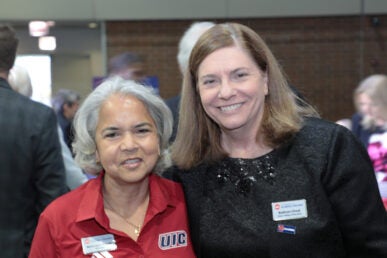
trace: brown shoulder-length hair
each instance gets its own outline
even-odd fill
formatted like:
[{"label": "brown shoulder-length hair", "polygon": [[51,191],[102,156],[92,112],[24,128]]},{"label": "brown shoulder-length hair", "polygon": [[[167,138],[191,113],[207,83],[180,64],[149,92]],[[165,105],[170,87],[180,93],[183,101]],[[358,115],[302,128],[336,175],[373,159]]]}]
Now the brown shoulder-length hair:
[{"label": "brown shoulder-length hair", "polygon": [[316,111],[308,104],[298,98],[290,88],[279,64],[266,44],[260,36],[251,29],[243,25],[234,23],[217,24],[203,34],[199,39],[192,51],[189,61],[189,66],[184,77],[180,107],[178,130],[176,139],[172,147],[172,157],[174,164],[183,169],[188,169],[203,162],[213,162],[227,156],[220,143],[220,127],[205,113],[197,87],[198,73],[199,66],[208,55],[221,48],[237,45],[245,50],[253,59],[261,70],[267,74],[269,94],[265,97],[264,112],[260,128],[257,132],[257,138],[262,139],[265,144],[274,148],[289,139],[301,128],[304,116],[318,116]]}]

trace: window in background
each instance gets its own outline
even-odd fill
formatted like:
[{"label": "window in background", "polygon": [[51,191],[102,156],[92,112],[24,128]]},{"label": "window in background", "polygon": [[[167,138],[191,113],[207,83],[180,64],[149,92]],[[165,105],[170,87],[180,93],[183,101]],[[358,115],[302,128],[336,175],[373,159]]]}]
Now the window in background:
[{"label": "window in background", "polygon": [[31,80],[33,91],[31,98],[36,101],[40,102],[49,106],[51,106],[51,57],[48,55],[18,55],[15,61],[15,65],[23,67],[28,71]]}]

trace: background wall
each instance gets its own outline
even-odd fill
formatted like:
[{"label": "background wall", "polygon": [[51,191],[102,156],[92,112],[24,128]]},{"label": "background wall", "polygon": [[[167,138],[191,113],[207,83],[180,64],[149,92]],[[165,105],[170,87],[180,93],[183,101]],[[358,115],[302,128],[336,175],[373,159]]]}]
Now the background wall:
[{"label": "background wall", "polygon": [[385,0],[294,0],[203,0],[115,0],[111,1],[103,0],[31,0],[27,1],[23,0],[2,0],[1,5],[7,8],[0,8],[0,19],[11,20],[44,19],[69,20],[94,20],[98,21],[109,20],[142,20],[175,19],[236,18],[267,17],[321,16],[328,15],[352,15],[362,13],[379,13],[387,11],[387,4]]},{"label": "background wall", "polygon": [[[195,20],[211,20],[216,22],[235,21],[243,23],[253,28],[265,39],[281,63],[290,80],[319,110],[324,118],[334,120],[351,115],[353,111],[352,92],[359,80],[372,73],[386,73],[387,1],[383,0],[240,0],[116,0],[112,1],[100,0],[69,0],[65,1],[53,0],[2,0],[2,5],[8,8],[0,8],[0,20],[23,25],[18,27],[17,31],[21,37],[20,53],[29,54],[39,54],[43,52],[36,49],[36,43],[29,37],[26,27],[27,21],[32,19],[55,20],[57,25],[52,29],[52,34],[58,37],[58,49],[50,54],[53,61],[53,92],[62,87],[75,88],[86,95],[91,89],[92,77],[105,75],[106,60],[114,54],[127,50],[138,51],[146,56],[148,73],[160,77],[160,95],[165,98],[171,97],[179,92],[181,80],[176,61],[177,43],[184,30]],[[100,25],[97,30],[87,29],[85,23],[95,21]]]},{"label": "background wall", "polygon": [[[249,26],[259,33],[266,41],[280,62],[288,76],[291,83],[297,87],[311,103],[315,105],[325,119],[334,121],[349,116],[354,112],[352,97],[352,92],[362,78],[373,73],[387,73],[387,15],[378,15],[376,16],[351,16],[300,18],[266,18],[244,19],[219,19],[211,20],[216,22],[233,21],[239,22]],[[160,81],[160,95],[167,99],[180,91],[181,79],[176,61],[177,45],[180,37],[193,20],[179,20],[169,21],[159,20],[157,21],[106,22],[107,44],[107,53],[109,57],[125,50],[140,52],[147,58],[147,69],[149,74],[158,76]]]},{"label": "background wall", "polygon": [[79,22],[63,21],[50,29],[50,35],[55,36],[57,40],[57,49],[54,51],[42,51],[38,49],[38,38],[29,36],[28,26],[28,22],[18,22],[14,24],[19,40],[18,55],[46,54],[51,56],[52,66],[51,65],[52,75],[52,93],[55,93],[58,89],[63,88],[73,89],[80,93],[83,97],[90,93],[92,86],[92,77],[101,76],[105,75],[105,60],[104,35],[103,26],[99,26],[94,29],[87,28],[88,22]]}]

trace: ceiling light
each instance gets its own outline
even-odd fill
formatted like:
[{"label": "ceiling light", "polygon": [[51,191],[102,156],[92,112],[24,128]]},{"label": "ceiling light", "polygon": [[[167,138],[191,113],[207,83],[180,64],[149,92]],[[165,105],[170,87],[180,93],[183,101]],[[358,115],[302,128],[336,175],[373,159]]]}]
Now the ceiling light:
[{"label": "ceiling light", "polygon": [[39,49],[42,50],[48,51],[52,51],[56,49],[56,38],[53,36],[44,36],[39,38]]},{"label": "ceiling light", "polygon": [[39,37],[43,36],[48,35],[49,31],[49,24],[44,21],[32,21],[30,22],[29,23],[29,32],[31,36],[35,37]]}]

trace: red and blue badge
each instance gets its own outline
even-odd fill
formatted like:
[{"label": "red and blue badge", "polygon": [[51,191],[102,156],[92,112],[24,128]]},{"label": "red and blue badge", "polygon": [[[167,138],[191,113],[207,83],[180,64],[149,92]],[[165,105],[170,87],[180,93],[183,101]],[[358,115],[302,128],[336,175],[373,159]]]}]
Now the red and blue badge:
[{"label": "red and blue badge", "polygon": [[296,233],[296,227],[294,226],[286,225],[282,224],[278,224],[277,228],[277,232],[282,233],[291,234],[295,235]]}]

